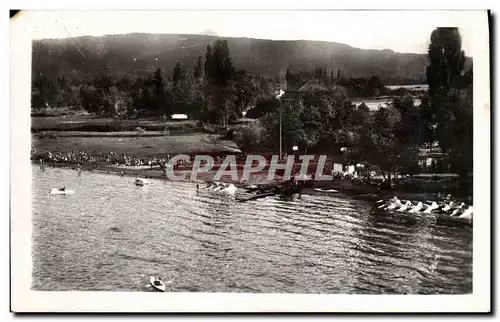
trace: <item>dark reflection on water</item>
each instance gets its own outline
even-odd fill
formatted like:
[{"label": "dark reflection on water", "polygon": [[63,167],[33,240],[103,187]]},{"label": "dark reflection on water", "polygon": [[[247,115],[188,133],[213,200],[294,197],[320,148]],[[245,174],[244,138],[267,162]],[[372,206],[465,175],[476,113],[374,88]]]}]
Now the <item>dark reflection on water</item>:
[{"label": "dark reflection on water", "polygon": [[[135,187],[132,178],[86,173],[78,177],[76,171],[47,169],[44,173],[33,167],[33,289],[60,291],[78,290],[147,291],[148,276],[152,275],[173,281],[168,287],[169,291],[322,293],[411,294],[471,293],[472,289],[472,227],[437,221],[430,217],[373,213],[371,205],[363,201],[327,196],[303,196],[289,199],[271,197],[246,203],[239,203],[226,196],[207,191],[196,192],[194,184],[151,180],[150,187]],[[49,189],[63,185],[77,193],[70,196],[50,196]]]}]

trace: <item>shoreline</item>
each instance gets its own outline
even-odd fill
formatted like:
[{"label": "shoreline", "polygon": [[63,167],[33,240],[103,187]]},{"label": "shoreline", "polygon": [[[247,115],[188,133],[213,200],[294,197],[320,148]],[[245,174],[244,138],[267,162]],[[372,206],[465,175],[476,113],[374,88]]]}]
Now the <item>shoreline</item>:
[{"label": "shoreline", "polygon": [[[412,193],[412,196],[403,192],[394,191],[389,193],[376,193],[373,187],[360,186],[352,184],[343,189],[341,184],[348,184],[348,182],[337,182],[315,181],[312,187],[302,187],[298,195],[306,195],[348,198],[370,202],[374,205],[376,200],[382,199],[388,196],[397,196],[401,199],[421,201],[424,202],[430,198],[421,192]],[[158,169],[127,169],[127,167],[119,167],[111,165],[98,164],[86,165],[81,167],[82,171],[130,177],[140,177],[148,179],[159,179],[167,181],[172,181],[164,176],[162,171]],[[242,189],[242,195],[256,195],[244,189],[251,185],[258,185],[262,186],[269,185],[276,185],[284,181],[268,180],[264,179],[262,173],[255,173],[257,175],[244,182],[224,179],[216,181],[234,184],[238,189]],[[179,182],[190,183],[206,183],[213,182],[213,176],[217,171],[212,171],[205,173],[196,180],[192,180],[187,175],[185,180],[179,180]],[[461,224],[465,223],[470,225],[473,221],[456,218],[451,219],[441,214],[437,214],[436,220],[444,220],[454,222]],[[61,168],[73,170],[78,170],[75,164],[69,164],[47,163],[44,165],[54,168]],[[191,170],[176,170],[176,174],[185,173],[191,173]],[[255,199],[251,197],[247,200],[243,199],[238,201],[246,201]],[[32,162],[32,166],[39,165],[36,162]],[[325,191],[317,191],[318,188],[324,189]],[[337,191],[326,191],[332,188]],[[354,185],[359,187],[353,190]]]},{"label": "shoreline", "polygon": [[[398,190],[378,192],[376,186],[355,183],[343,178],[343,180],[327,181],[313,181],[312,185],[301,188],[301,194],[314,195],[326,195],[330,196],[341,195],[347,195],[351,197],[372,200],[395,195],[402,198],[415,200],[419,199],[423,200],[434,194],[438,194],[433,192],[427,193],[419,191],[409,192]],[[270,186],[284,183],[280,176],[276,175],[274,180],[267,179],[268,171],[266,170],[250,174],[249,179],[244,181],[241,180],[243,170],[238,170],[238,180],[233,180],[230,175],[225,175],[217,180],[213,179],[218,170],[214,169],[204,172],[198,172],[195,181],[191,177],[192,169],[173,170],[174,175],[186,175],[182,180],[174,180],[179,182],[206,183],[217,181],[235,185],[236,187],[244,189],[250,185]],[[167,181],[173,181],[165,176],[164,172],[158,166],[152,167],[147,166],[133,167],[119,166],[100,163],[80,165],[82,172],[90,172],[130,177],[150,179],[157,179]],[[72,163],[64,163],[46,162],[43,166],[54,168],[63,168],[77,171],[77,165]],[[31,159],[32,166],[40,166],[40,164]],[[321,189],[325,191],[319,191],[315,189]],[[332,189],[336,191],[327,191]]]}]

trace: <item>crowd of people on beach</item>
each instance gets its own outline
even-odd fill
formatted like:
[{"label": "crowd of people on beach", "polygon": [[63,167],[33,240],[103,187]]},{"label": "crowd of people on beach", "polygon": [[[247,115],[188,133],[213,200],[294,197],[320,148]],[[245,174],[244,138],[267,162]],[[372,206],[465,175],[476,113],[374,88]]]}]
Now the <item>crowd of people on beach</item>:
[{"label": "crowd of people on beach", "polygon": [[[105,154],[91,154],[86,151],[72,152],[48,152],[44,155],[39,155],[34,147],[31,151],[31,159],[40,163],[69,164],[87,165],[91,164],[102,164],[113,165],[119,167],[128,167],[149,166],[151,169],[155,167],[165,170],[171,158],[172,157],[168,154],[164,157],[154,157],[150,159],[124,155],[119,157],[115,152],[111,151]],[[175,170],[185,167],[189,167],[193,164],[192,160],[177,160],[173,166]],[[214,165],[221,165],[226,156],[213,156]],[[206,162],[202,161],[200,166],[205,166]]]}]

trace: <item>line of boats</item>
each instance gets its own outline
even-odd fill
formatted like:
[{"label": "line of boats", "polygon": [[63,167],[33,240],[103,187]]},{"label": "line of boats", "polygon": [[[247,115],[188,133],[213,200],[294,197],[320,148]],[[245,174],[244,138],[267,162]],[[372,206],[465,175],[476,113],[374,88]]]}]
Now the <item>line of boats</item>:
[{"label": "line of boats", "polygon": [[[238,188],[233,184],[230,184],[222,182],[210,182],[204,187],[202,187],[202,189],[216,191],[224,192],[230,195],[234,195]],[[198,183],[197,186],[198,192],[200,189]]]},{"label": "line of boats", "polygon": [[[219,192],[224,192],[230,195],[234,195],[237,190],[237,188],[234,184],[230,184],[222,182],[216,182],[209,182],[206,186],[201,188],[202,189],[214,191]],[[141,178],[136,178],[135,181],[135,185],[140,186],[147,186],[149,185],[149,181],[147,179]],[[200,189],[198,182],[197,185],[197,191],[201,190]]]},{"label": "line of boats", "polygon": [[380,209],[391,212],[404,212],[414,214],[418,213],[431,214],[445,214],[454,217],[464,219],[471,220],[473,215],[473,206],[468,206],[464,203],[457,204],[453,201],[438,203],[434,201],[420,202],[416,202],[400,200],[397,196],[395,196],[387,201],[383,200],[377,200],[377,208]]}]

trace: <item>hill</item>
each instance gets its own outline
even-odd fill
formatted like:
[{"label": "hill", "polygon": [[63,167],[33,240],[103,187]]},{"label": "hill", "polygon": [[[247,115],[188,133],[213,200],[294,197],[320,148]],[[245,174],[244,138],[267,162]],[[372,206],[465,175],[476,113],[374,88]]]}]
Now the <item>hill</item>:
[{"label": "hill", "polygon": [[[37,40],[33,42],[33,72],[42,71],[48,77],[64,76],[68,79],[80,79],[98,74],[108,74],[114,77],[128,76],[132,77],[150,75],[158,66],[170,76],[175,62],[180,61],[189,73],[199,56],[205,57],[206,47],[220,37],[205,35],[156,34],[135,34],[109,35],[99,37],[87,36],[75,38]],[[343,44],[330,42],[301,40],[281,41],[246,38],[225,38],[228,42],[231,56],[236,68],[246,70],[250,73],[267,75],[273,77],[278,76],[280,71],[289,67],[293,70],[302,70],[313,71],[315,67],[325,68],[329,71],[333,69],[335,74],[339,68],[345,77],[367,77],[375,74],[387,83],[397,84],[413,82],[418,83],[425,78],[426,55],[418,54],[397,53],[391,50],[369,50],[356,48]]]}]

